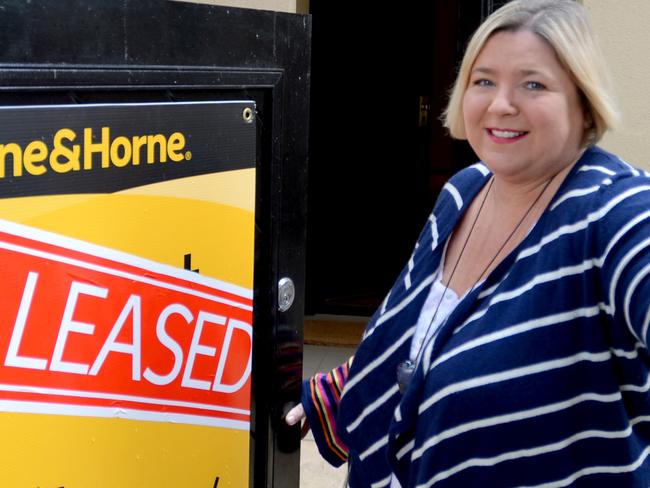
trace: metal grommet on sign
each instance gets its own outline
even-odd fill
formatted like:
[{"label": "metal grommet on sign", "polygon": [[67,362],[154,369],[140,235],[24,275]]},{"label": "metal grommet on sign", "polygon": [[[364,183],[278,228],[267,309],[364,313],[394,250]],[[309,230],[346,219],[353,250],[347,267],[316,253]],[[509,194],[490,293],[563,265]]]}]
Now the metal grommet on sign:
[{"label": "metal grommet on sign", "polygon": [[281,312],[285,312],[290,309],[294,301],[295,297],[295,287],[293,282],[289,277],[284,277],[279,280],[278,285],[278,310]]},{"label": "metal grommet on sign", "polygon": [[253,109],[249,107],[245,107],[247,108],[244,108],[242,116],[244,121],[248,123],[250,123],[253,121],[253,117],[254,113],[253,114]]}]

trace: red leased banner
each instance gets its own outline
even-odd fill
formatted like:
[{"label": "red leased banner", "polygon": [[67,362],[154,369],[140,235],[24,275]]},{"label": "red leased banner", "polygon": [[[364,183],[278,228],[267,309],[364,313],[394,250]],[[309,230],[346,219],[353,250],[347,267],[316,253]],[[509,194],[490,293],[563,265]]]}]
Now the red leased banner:
[{"label": "red leased banner", "polygon": [[160,264],[131,255],[5,221],[0,221],[0,279],[3,284],[0,314],[0,410],[157,420],[248,429],[252,338],[252,291],[184,270]]}]

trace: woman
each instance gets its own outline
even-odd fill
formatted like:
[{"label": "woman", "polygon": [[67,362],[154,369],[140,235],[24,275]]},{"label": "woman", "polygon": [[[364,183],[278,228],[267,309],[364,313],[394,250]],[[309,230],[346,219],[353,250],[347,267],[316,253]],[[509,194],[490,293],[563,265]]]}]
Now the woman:
[{"label": "woman", "polygon": [[[647,344],[650,321],[650,176],[593,145],[617,119],[601,70],[602,63],[583,7],[571,0],[515,0],[494,13],[475,33],[466,52],[444,118],[453,138],[467,139],[482,161],[454,176],[444,188],[407,264],[379,310],[372,317],[348,374],[346,365],[327,375],[318,375],[306,384],[302,402],[322,453],[332,462],[350,461],[350,487],[590,486],[625,487],[650,486],[650,360]],[[301,416],[300,407],[290,413],[289,422]],[[332,421],[338,408],[336,428]]]}]

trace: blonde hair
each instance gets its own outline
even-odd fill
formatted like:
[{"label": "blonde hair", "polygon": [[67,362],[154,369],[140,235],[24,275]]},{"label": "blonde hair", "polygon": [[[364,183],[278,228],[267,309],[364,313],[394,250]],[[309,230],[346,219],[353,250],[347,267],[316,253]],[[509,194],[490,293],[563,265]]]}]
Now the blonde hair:
[{"label": "blonde hair", "polygon": [[593,144],[600,140],[605,132],[618,124],[619,114],[611,95],[608,74],[604,68],[604,63],[584,7],[574,0],[515,0],[500,8],[488,17],[472,36],[464,55],[449,101],[442,118],[444,126],[449,130],[451,136],[458,139],[467,139],[463,117],[463,100],[467,87],[472,67],[481,50],[492,35],[499,31],[511,31],[526,30],[538,35],[553,48],[561,64],[576,84],[584,104],[586,114],[591,117],[592,126],[585,135],[585,144]]}]

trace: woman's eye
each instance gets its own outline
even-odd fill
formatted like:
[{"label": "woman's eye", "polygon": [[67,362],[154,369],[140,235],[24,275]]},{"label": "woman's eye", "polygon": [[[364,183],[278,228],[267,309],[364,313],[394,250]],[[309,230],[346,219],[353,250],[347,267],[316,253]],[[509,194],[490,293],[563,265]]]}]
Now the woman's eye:
[{"label": "woman's eye", "polygon": [[486,87],[491,86],[493,85],[491,81],[486,79],[478,79],[473,82],[474,87],[475,86]]},{"label": "woman's eye", "polygon": [[543,90],[546,88],[545,87],[542,83],[534,81],[530,81],[525,83],[526,88],[532,90]]}]

